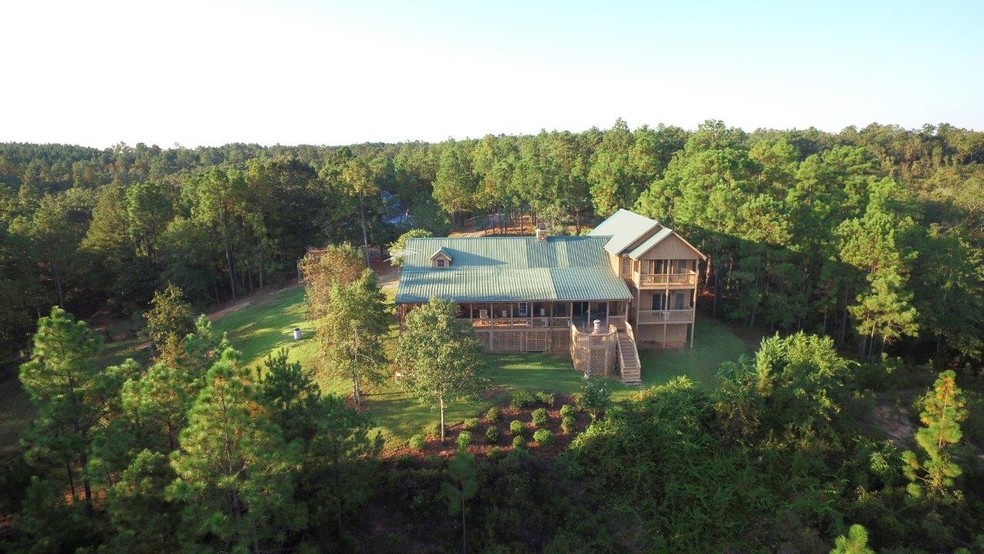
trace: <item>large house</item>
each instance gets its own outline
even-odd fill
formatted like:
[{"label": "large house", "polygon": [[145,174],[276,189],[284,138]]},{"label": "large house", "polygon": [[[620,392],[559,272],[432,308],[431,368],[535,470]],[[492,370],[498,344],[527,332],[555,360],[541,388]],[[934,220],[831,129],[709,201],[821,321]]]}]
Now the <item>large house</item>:
[{"label": "large house", "polygon": [[401,315],[436,296],[459,304],[458,316],[470,321],[489,352],[537,352],[570,353],[576,368],[620,375],[625,382],[639,382],[638,348],[679,348],[693,343],[696,291],[702,254],[679,235],[658,222],[626,210],[620,210],[585,236],[548,236],[541,230],[529,237],[421,238],[407,240],[396,300]]}]

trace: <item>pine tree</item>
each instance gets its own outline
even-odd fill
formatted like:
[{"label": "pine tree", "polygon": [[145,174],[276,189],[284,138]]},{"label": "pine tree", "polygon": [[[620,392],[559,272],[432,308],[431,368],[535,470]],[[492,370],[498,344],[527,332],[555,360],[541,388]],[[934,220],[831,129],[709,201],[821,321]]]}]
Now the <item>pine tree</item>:
[{"label": "pine tree", "polygon": [[955,371],[949,370],[941,373],[935,382],[933,390],[929,391],[923,399],[920,420],[924,426],[916,432],[916,442],[926,455],[923,459],[910,450],[903,453],[904,473],[910,481],[907,490],[912,498],[925,498],[934,503],[947,503],[962,499],[961,491],[953,488],[957,477],[963,472],[951,456],[952,446],[960,441],[962,434],[959,423],[967,417],[964,395],[957,385]]},{"label": "pine tree", "polygon": [[266,545],[280,543],[288,532],[303,527],[304,513],[295,502],[291,473],[300,465],[300,455],[296,445],[285,443],[280,430],[272,421],[261,403],[257,402],[256,393],[248,371],[241,366],[238,353],[229,348],[209,371],[205,386],[191,408],[187,427],[180,434],[180,449],[171,455],[171,464],[178,478],[168,487],[168,499],[185,503],[182,515],[182,528],[185,542],[213,541],[218,549],[258,552]]},{"label": "pine tree", "polygon": [[82,470],[81,482],[86,514],[92,514],[92,484],[86,470],[94,428],[102,424],[109,410],[113,407],[123,382],[134,366],[129,364],[102,369],[96,366],[92,359],[100,350],[103,341],[83,322],[76,322],[70,314],[55,305],[50,315],[39,320],[31,360],[20,367],[20,381],[39,410],[38,417],[27,431],[26,440],[28,447],[26,454],[29,460],[46,459],[63,467],[73,496],[76,492],[76,471]]}]

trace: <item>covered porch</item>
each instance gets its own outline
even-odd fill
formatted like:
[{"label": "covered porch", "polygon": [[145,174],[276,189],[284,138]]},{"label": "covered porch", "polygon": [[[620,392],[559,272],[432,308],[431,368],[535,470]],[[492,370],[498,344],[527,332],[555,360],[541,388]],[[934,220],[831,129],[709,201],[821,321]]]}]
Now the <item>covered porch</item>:
[{"label": "covered porch", "polygon": [[598,301],[540,301],[460,303],[456,317],[469,320],[477,330],[492,328],[560,328],[567,329],[573,324],[577,329],[587,332],[592,330],[594,320],[599,320],[603,329],[607,329],[609,325],[624,326],[628,309],[628,302],[621,300],[602,300]]}]

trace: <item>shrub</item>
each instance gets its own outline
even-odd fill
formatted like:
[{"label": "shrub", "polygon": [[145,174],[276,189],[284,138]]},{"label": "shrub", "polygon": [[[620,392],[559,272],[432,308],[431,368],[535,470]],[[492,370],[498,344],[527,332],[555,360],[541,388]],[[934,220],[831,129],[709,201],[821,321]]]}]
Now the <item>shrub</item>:
[{"label": "shrub", "polygon": [[518,435],[513,438],[512,442],[512,446],[515,448],[521,448],[525,447],[526,443],[524,439],[521,435]]},{"label": "shrub", "polygon": [[535,394],[537,399],[548,407],[553,407],[555,403],[555,395],[552,393],[544,391],[540,391]]},{"label": "shrub", "polygon": [[514,420],[510,422],[510,433],[515,436],[521,436],[525,427],[522,421]]},{"label": "shrub", "polygon": [[574,415],[575,410],[573,406],[568,404],[562,405],[559,411],[561,416],[565,417]]},{"label": "shrub", "polygon": [[425,442],[424,435],[418,434],[413,436],[409,439],[408,443],[411,448],[417,451],[419,451],[423,449]]},{"label": "shrub", "polygon": [[524,409],[533,406],[537,401],[535,396],[530,391],[523,389],[519,389],[513,393],[511,401],[511,406],[517,409]]},{"label": "shrub", "polygon": [[478,428],[479,424],[479,418],[470,418],[463,421],[462,428],[465,430],[472,431]]},{"label": "shrub", "polygon": [[440,422],[433,422],[427,424],[423,426],[422,431],[423,436],[426,437],[435,438],[440,436]]},{"label": "shrub", "polygon": [[578,397],[578,404],[585,409],[591,414],[592,419],[596,419],[602,415],[610,403],[611,392],[608,388],[608,380],[602,377],[600,378],[586,378],[582,386],[582,392]]},{"label": "shrub", "polygon": [[546,425],[549,421],[549,417],[546,409],[542,408],[538,408],[531,413],[532,420],[533,424],[537,427],[542,427]]},{"label": "shrub", "polygon": [[566,434],[570,434],[574,431],[576,427],[576,423],[575,419],[573,415],[568,415],[563,417],[561,423],[561,427],[562,431]]},{"label": "shrub", "polygon": [[472,436],[470,431],[461,431],[457,438],[457,445],[460,450],[465,450],[468,445],[471,441]]},{"label": "shrub", "polygon": [[497,444],[500,438],[500,433],[497,427],[493,425],[487,428],[485,434],[488,444]]},{"label": "shrub", "polygon": [[494,406],[487,411],[485,416],[486,420],[490,423],[498,423],[501,419],[502,413],[499,407]]},{"label": "shrub", "polygon": [[552,433],[547,429],[539,429],[534,433],[533,437],[536,442],[541,445],[546,445],[550,443],[553,437]]},{"label": "shrub", "polygon": [[489,460],[495,460],[500,458],[504,456],[504,450],[498,446],[493,446],[488,452],[487,456]]}]

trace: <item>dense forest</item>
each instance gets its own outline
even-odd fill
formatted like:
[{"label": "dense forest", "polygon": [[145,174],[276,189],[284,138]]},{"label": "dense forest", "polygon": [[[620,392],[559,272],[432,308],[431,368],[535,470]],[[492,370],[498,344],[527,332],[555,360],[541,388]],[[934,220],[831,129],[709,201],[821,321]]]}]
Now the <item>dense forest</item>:
[{"label": "dense forest", "polygon": [[[894,552],[984,551],[984,472],[977,447],[982,446],[984,291],[984,133],[942,125],[913,130],[876,124],[841,131],[737,129],[712,120],[691,131],[669,126],[631,128],[620,119],[609,129],[428,143],[366,144],[342,147],[230,145],[192,149],[118,145],[106,150],[59,145],[1,144],[0,164],[0,361],[19,372],[41,415],[23,439],[25,457],[5,466],[0,484],[12,492],[2,505],[20,514],[3,547],[26,551],[267,551],[335,549],[385,551],[474,551],[769,551],[864,552],[868,545]],[[142,321],[173,293],[200,310],[293,279],[308,248],[341,243],[384,246],[414,226],[440,235],[461,226],[499,234],[513,225],[544,224],[555,233],[580,233],[623,206],[672,226],[710,257],[698,307],[705,313],[771,334],[754,356],[721,367],[721,386],[708,393],[684,378],[643,392],[637,399],[598,410],[564,453],[532,457],[525,448],[446,460],[410,457],[384,461],[368,415],[319,390],[308,373],[282,356],[271,356],[262,375],[240,363],[239,356],[203,319],[160,341],[152,367],[129,362],[103,369],[91,363],[102,338],[72,317]],[[876,395],[897,385],[919,390],[919,428],[906,450],[866,429]],[[58,500],[69,487],[76,502]]]}]

